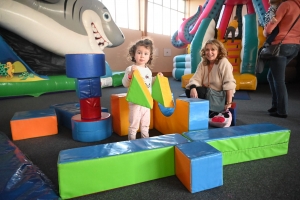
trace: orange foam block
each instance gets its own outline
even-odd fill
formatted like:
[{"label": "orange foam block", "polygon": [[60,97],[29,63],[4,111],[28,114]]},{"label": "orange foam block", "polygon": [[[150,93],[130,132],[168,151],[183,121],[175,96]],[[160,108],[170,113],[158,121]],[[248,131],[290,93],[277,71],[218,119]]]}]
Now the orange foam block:
[{"label": "orange foam block", "polygon": [[45,109],[43,110],[38,110],[26,111],[16,112],[10,122],[12,137],[13,140],[19,140],[38,137],[44,136],[53,135],[58,133],[58,128],[57,117],[54,109]]},{"label": "orange foam block", "polygon": [[[128,135],[129,121],[129,107],[128,103],[126,99],[127,94],[126,93],[123,93],[119,94],[112,94],[111,97],[111,109],[113,129],[114,132],[121,136]],[[150,124],[150,129],[153,129],[153,110],[150,110],[151,115]]]},{"label": "orange foam block", "polygon": [[158,75],[155,80],[152,87],[152,98],[161,104],[165,107],[174,107],[173,99],[172,94],[170,87],[169,82],[167,77],[160,76]]},{"label": "orange foam block", "polygon": [[126,96],[127,101],[143,106],[152,109],[153,107],[153,99],[145,83],[138,70],[135,70],[132,78],[131,83],[128,90],[127,97]]},{"label": "orange foam block", "polygon": [[154,128],[160,132],[164,134],[168,134],[177,133],[181,134],[187,130],[195,130],[208,129],[209,111],[209,101],[207,100],[191,98],[182,98],[176,99],[175,108],[165,108],[161,106],[155,100],[154,105]]}]

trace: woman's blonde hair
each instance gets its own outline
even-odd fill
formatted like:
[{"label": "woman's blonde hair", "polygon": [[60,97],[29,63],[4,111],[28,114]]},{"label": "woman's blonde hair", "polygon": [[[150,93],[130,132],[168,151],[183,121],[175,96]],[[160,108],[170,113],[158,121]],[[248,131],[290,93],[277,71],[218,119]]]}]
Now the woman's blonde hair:
[{"label": "woman's blonde hair", "polygon": [[203,61],[202,61],[204,65],[208,65],[209,64],[209,60],[206,58],[205,53],[206,46],[209,44],[216,46],[218,50],[218,54],[216,58],[215,63],[218,64],[219,60],[220,60],[225,57],[227,57],[227,51],[224,46],[223,43],[216,39],[211,39],[207,41],[204,46],[201,50],[200,52],[200,56],[201,56]]},{"label": "woman's blonde hair", "polygon": [[135,54],[138,46],[143,46],[148,49],[150,50],[150,56],[148,62],[146,63],[149,67],[150,66],[153,60],[153,52],[154,48],[152,40],[148,39],[143,39],[138,41],[129,48],[129,54],[127,55],[128,59],[129,60],[135,63],[136,62],[135,58]]}]

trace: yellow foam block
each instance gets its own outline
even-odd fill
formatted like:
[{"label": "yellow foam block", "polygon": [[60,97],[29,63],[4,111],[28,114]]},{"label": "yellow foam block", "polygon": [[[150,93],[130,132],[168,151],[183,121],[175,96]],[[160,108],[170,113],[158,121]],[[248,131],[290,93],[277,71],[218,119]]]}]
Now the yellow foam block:
[{"label": "yellow foam block", "polygon": [[182,88],[185,88],[187,84],[188,84],[190,79],[193,75],[194,74],[186,74],[184,75],[183,75],[181,79],[182,83]]},{"label": "yellow foam block", "polygon": [[158,75],[155,80],[152,87],[152,96],[154,100],[155,100],[165,107],[174,107],[173,99],[170,87],[169,82],[167,77],[160,76]]},{"label": "yellow foam block", "polygon": [[19,140],[38,137],[45,136],[53,135],[58,133],[58,128],[57,117],[55,112],[54,109],[48,109],[44,110],[24,111],[23,111],[15,113],[15,114],[11,120],[10,123],[12,135],[12,139],[15,140]]},{"label": "yellow foam block", "polygon": [[153,99],[151,95],[138,70],[135,70],[133,74],[132,80],[128,90],[127,97],[126,96],[127,101],[143,106],[152,109],[153,107]]},{"label": "yellow foam block", "polygon": [[[126,99],[127,93],[123,93],[119,94],[112,94],[111,97],[111,111],[112,117],[113,131],[119,135],[122,136],[128,135],[129,121],[129,107],[128,103]],[[150,129],[153,129],[153,110],[150,110]]]}]

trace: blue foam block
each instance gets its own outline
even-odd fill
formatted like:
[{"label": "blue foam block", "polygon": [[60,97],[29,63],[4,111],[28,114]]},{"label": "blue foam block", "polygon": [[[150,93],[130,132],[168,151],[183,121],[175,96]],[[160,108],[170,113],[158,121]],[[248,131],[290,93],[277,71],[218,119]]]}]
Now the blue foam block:
[{"label": "blue foam block", "polygon": [[21,120],[33,118],[38,118],[50,116],[56,116],[56,114],[55,110],[51,108],[52,109],[48,109],[36,110],[24,111],[16,112],[12,118],[11,120]]},{"label": "blue foam block", "polygon": [[234,105],[234,106],[230,108],[229,107],[229,111],[230,111],[232,115],[232,119],[231,126],[235,126],[236,124],[236,119],[237,111],[236,113],[237,109],[237,106],[235,102]]},{"label": "blue foam block", "polygon": [[101,89],[101,83],[99,78],[89,78],[87,79],[76,79],[75,83],[76,87],[76,93],[78,98],[81,99],[97,97],[101,97],[102,96]]},{"label": "blue foam block", "polygon": [[189,142],[189,140],[179,134],[166,134],[168,135],[163,135],[126,141],[89,146],[70,149],[60,151],[58,160],[58,164],[65,163],[81,161],[86,160],[96,159],[105,157],[122,155],[123,154],[127,154],[144,151],[162,148],[172,146],[174,146],[178,144],[185,143]]},{"label": "blue foam block", "polygon": [[179,149],[190,161],[191,172],[190,177],[191,182],[190,183],[190,192],[193,193],[198,192],[216,187],[223,185],[223,172],[222,157],[222,153],[213,147],[206,143],[201,141],[195,141],[195,142],[180,144],[176,145],[175,148]]},{"label": "blue foam block", "polygon": [[189,102],[189,131],[196,130],[208,129],[209,119],[209,101],[207,100],[191,98],[181,98],[182,101],[186,101]]},{"label": "blue foam block", "polygon": [[265,134],[269,134],[273,132],[284,131],[289,130],[287,129],[282,127],[274,124],[268,123],[263,123],[259,124],[255,124],[236,126],[224,128],[210,129],[204,130],[192,131],[184,133],[182,134],[193,141],[204,141],[206,142],[228,138],[232,138],[245,136],[250,135]]}]

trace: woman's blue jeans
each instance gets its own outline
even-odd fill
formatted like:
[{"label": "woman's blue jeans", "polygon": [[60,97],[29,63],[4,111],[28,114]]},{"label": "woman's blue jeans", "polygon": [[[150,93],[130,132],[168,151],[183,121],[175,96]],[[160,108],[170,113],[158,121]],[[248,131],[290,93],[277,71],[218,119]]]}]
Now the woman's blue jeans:
[{"label": "woman's blue jeans", "polygon": [[287,115],[288,113],[288,95],[285,83],[285,72],[287,64],[294,58],[297,56],[300,48],[300,45],[296,44],[282,44],[280,50],[280,55],[281,56],[272,58],[269,62],[270,67],[268,72],[267,77],[272,95],[272,107],[277,108],[277,113],[281,115]]}]

